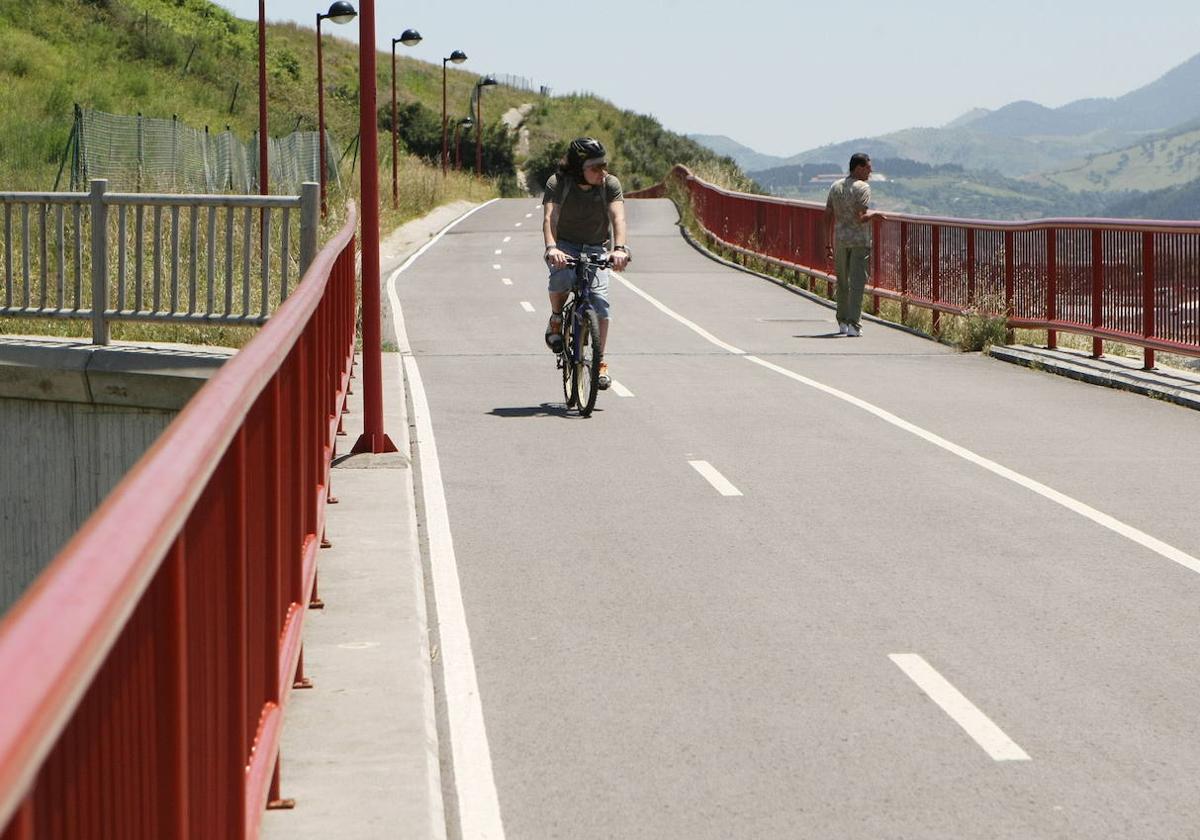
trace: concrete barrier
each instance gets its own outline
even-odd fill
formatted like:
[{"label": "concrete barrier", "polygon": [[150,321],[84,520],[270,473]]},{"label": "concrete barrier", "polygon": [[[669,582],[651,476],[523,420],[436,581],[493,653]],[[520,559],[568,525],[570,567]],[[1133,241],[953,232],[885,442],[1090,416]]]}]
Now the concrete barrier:
[{"label": "concrete barrier", "polygon": [[235,350],[181,345],[116,344],[97,346],[84,339],[59,339],[43,337],[0,337],[0,614],[12,605],[127,471],[139,459],[189,399]]}]

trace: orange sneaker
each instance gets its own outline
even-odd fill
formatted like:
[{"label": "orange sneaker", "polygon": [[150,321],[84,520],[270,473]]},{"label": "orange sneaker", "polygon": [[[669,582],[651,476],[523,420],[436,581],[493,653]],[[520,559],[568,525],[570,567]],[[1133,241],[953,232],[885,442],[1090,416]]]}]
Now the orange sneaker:
[{"label": "orange sneaker", "polygon": [[601,361],[599,368],[599,373],[597,383],[599,389],[604,390],[608,388],[611,383],[611,379],[609,375],[607,362]]}]

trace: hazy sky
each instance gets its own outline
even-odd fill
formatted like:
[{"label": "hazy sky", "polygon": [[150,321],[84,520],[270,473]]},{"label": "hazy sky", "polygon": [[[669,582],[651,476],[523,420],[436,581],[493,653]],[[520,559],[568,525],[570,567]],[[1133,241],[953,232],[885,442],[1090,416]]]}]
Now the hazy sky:
[{"label": "hazy sky", "polygon": [[[460,69],[524,76],[557,92],[590,91],[624,108],[656,116],[667,128],[680,133],[724,134],[763,153],[788,156],[818,145],[915,126],[941,125],[973,107],[995,108],[1022,98],[1053,107],[1079,98],[1117,96],[1150,82],[1200,51],[1200,5],[1194,0],[1014,0],[917,0],[911,3],[870,0],[819,4],[795,0],[613,0],[594,2],[409,0],[377,3],[377,41],[385,51],[404,28],[418,28],[425,40],[406,54],[437,64],[455,48],[471,57]],[[312,26],[320,3],[266,0],[268,20],[294,20]],[[241,18],[257,19],[257,0],[217,0]],[[357,22],[344,26],[322,24],[337,35],[357,40]]]}]

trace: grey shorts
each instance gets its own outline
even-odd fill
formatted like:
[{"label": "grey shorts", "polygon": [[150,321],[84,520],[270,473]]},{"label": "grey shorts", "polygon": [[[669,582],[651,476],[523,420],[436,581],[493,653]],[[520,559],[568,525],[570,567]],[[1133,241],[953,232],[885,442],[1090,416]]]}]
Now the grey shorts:
[{"label": "grey shorts", "polygon": [[[592,285],[592,295],[593,305],[600,319],[609,319],[608,291],[609,287],[609,273],[607,269],[602,269],[597,272]],[[552,270],[549,276],[548,289],[549,293],[567,293],[575,286],[575,266],[569,266],[558,270]],[[604,256],[608,250],[601,246],[584,246],[559,240],[557,244],[558,248],[572,257],[577,258],[582,252],[594,256]]]}]

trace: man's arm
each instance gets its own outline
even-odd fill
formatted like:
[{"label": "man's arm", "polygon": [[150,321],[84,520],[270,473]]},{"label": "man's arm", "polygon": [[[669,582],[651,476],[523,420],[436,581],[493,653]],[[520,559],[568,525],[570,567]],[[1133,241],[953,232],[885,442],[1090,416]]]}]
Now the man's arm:
[{"label": "man's arm", "polygon": [[555,202],[544,201],[543,208],[543,235],[546,248],[544,258],[553,268],[557,269],[565,267],[569,256],[557,247],[557,239],[556,232],[559,207]]},{"label": "man's arm", "polygon": [[629,261],[629,255],[627,250],[617,250],[617,247],[627,247],[626,228],[624,202],[620,200],[609,203],[609,213],[613,231],[613,247],[612,256],[614,268],[619,271],[623,270]]},{"label": "man's arm", "polygon": [[825,253],[832,259],[834,240],[834,231],[836,219],[832,204],[827,202],[824,214],[825,246]]}]

